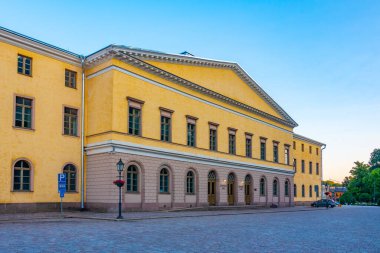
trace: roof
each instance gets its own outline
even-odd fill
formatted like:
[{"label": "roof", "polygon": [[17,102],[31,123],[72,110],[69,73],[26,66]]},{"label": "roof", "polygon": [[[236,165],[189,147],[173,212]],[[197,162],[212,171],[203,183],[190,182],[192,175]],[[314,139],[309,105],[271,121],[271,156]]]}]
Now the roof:
[{"label": "roof", "polygon": [[294,133],[293,134],[294,139],[296,139],[304,141],[315,145],[321,146],[325,146],[327,145],[323,143],[312,139],[298,134]]}]

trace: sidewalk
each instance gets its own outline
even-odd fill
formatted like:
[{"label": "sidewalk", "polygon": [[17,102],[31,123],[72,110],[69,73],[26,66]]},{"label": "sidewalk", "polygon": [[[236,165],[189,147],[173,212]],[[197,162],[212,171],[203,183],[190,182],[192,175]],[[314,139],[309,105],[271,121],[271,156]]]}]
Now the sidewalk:
[{"label": "sidewalk", "polygon": [[177,210],[173,211],[137,212],[126,212],[122,213],[124,219],[120,220],[116,220],[117,213],[102,213],[87,211],[82,212],[78,211],[70,211],[64,212],[63,216],[58,212],[23,213],[9,214],[0,214],[0,223],[31,222],[44,222],[67,221],[85,220],[122,221],[130,221],[128,222],[136,221],[158,219],[180,218],[193,217],[218,216],[229,215],[242,215],[265,214],[284,212],[293,212],[312,211],[325,210],[325,208],[314,208],[302,206],[296,206],[298,207],[276,208],[244,209],[242,210],[224,210],[202,211],[191,211],[187,210],[181,211]]}]

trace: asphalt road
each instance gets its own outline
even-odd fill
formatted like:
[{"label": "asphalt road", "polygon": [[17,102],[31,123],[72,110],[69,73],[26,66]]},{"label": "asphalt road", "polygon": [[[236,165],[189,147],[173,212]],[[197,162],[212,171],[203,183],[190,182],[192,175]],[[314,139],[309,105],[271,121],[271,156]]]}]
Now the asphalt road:
[{"label": "asphalt road", "polygon": [[4,223],[0,223],[0,252],[362,252],[380,252],[380,207],[344,207],[325,210],[321,208],[316,211],[284,212],[274,213],[260,213],[236,215],[146,220],[132,222],[88,220],[74,219],[65,221]]}]

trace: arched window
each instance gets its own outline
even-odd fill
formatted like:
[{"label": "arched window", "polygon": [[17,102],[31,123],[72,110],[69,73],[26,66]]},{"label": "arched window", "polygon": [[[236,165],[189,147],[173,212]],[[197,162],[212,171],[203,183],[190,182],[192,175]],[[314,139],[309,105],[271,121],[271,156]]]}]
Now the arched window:
[{"label": "arched window", "polygon": [[69,192],[75,192],[76,190],[76,167],[70,163],[63,168],[63,172],[66,176],[66,191]]},{"label": "arched window", "polygon": [[302,197],[305,197],[305,187],[306,186],[302,185]]},{"label": "arched window", "polygon": [[297,197],[297,186],[298,185],[294,184],[294,197]]},{"label": "arched window", "polygon": [[169,173],[168,169],[164,168],[160,170],[160,193],[169,193]]},{"label": "arched window", "polygon": [[245,186],[245,195],[251,195],[251,185],[252,179],[250,175],[246,175],[244,184]]},{"label": "arched window", "polygon": [[193,171],[189,171],[187,172],[186,181],[186,193],[189,194],[194,194],[195,192],[194,181],[195,183],[194,173]]},{"label": "arched window", "polygon": [[284,194],[285,196],[289,196],[289,182],[287,179],[285,182],[285,189]]},{"label": "arched window", "polygon": [[261,178],[260,183],[260,194],[261,196],[265,196],[265,179],[263,178]]},{"label": "arched window", "polygon": [[273,196],[277,196],[278,194],[278,183],[277,179],[274,179],[273,184]]},{"label": "arched window", "polygon": [[31,189],[31,168],[30,164],[26,161],[25,160],[21,160],[17,162],[16,162],[14,166],[13,190],[18,191],[30,191]]},{"label": "arched window", "polygon": [[309,189],[309,197],[312,197],[312,186],[310,184]]},{"label": "arched window", "polygon": [[126,191],[129,192],[138,192],[138,176],[139,174],[137,166],[133,165],[130,165],[127,170],[127,174]]}]

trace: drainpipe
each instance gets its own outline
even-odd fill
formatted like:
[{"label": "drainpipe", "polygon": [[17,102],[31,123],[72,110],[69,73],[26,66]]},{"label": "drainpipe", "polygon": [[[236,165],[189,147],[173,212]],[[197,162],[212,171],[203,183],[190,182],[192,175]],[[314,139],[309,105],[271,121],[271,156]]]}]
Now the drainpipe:
[{"label": "drainpipe", "polygon": [[85,105],[84,101],[85,83],[85,64],[84,66],[85,61],[85,57],[81,56],[82,76],[82,85],[81,104],[81,207],[80,205],[81,210],[84,210],[84,123]]},{"label": "drainpipe", "polygon": [[323,173],[323,151],[326,147],[326,144],[323,144],[321,148],[321,199],[323,199],[322,193],[323,189],[322,189]]}]

